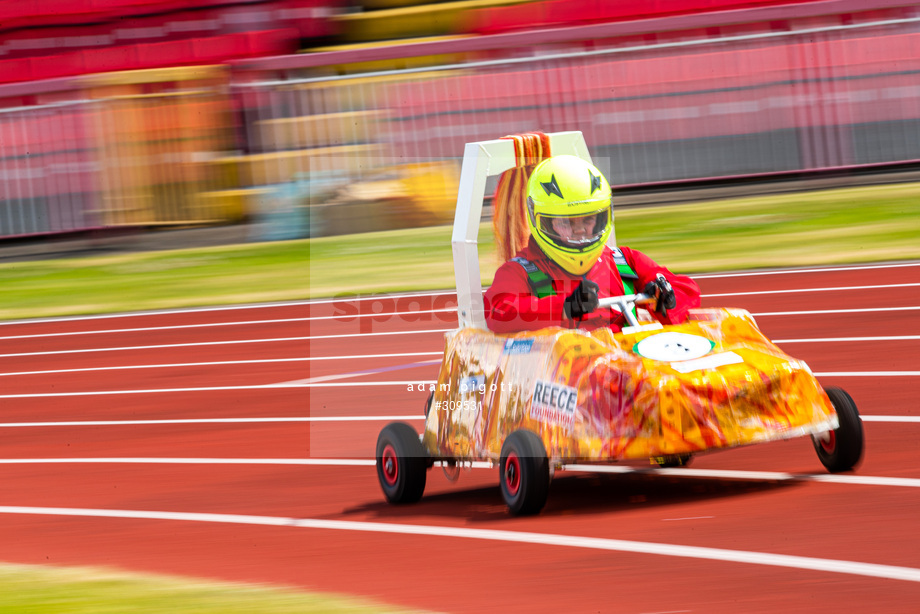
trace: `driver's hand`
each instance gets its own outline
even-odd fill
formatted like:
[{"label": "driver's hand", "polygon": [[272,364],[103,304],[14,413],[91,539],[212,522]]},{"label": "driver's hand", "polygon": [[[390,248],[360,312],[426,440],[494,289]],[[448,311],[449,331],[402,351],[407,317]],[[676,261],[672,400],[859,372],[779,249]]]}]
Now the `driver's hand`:
[{"label": "driver's hand", "polygon": [[579,320],[587,314],[592,312],[598,308],[599,302],[598,294],[599,288],[598,284],[584,278],[574,292],[565,299],[564,304],[564,311],[566,316],[570,319],[575,320]]},{"label": "driver's hand", "polygon": [[667,315],[667,310],[676,308],[676,297],[671,285],[663,274],[659,273],[654,280],[647,283],[642,292],[656,298],[655,310],[663,316]]}]

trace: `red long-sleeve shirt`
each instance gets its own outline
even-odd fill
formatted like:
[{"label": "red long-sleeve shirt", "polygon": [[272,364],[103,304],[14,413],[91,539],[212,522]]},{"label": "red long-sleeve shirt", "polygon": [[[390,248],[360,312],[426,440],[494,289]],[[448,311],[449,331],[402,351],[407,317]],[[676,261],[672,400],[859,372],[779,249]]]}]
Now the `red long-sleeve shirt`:
[{"label": "red long-sleeve shirt", "polygon": [[[536,330],[550,326],[590,329],[608,326],[616,332],[626,324],[625,317],[618,311],[608,308],[598,309],[578,321],[573,321],[566,317],[563,308],[565,299],[576,289],[583,278],[598,283],[598,298],[622,295],[626,293],[614,260],[614,252],[606,246],[599,259],[583,277],[567,272],[546,256],[531,238],[528,245],[516,255],[534,264],[551,278],[554,294],[540,299],[535,296],[526,272],[520,263],[509,261],[500,266],[496,272],[492,285],[484,294],[486,321],[491,331],[498,333],[505,333]],[[620,246],[620,251],[639,279],[634,284],[635,292],[639,292],[661,272],[671,284],[676,298],[676,307],[668,311],[665,317],[654,311],[652,316],[663,324],[676,324],[686,320],[688,310],[700,306],[700,289],[690,277],[672,273],[641,252]]]}]

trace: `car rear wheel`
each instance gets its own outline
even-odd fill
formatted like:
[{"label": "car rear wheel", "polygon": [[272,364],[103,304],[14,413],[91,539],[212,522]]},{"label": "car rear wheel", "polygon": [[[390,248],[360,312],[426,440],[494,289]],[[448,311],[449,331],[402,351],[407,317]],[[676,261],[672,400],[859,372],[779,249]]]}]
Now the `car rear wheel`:
[{"label": "car rear wheel", "polygon": [[655,465],[660,468],[674,468],[688,466],[692,458],[692,454],[686,453],[684,454],[680,454],[655,457],[652,460]]},{"label": "car rear wheel", "polygon": [[812,436],[814,447],[820,460],[827,470],[833,473],[847,471],[853,468],[861,459],[864,446],[864,436],[860,417],[855,403],[848,393],[839,388],[829,387],[826,392],[838,415],[839,427],[832,431]]},{"label": "car rear wheel", "polygon": [[502,495],[511,513],[515,515],[529,515],[539,513],[546,504],[550,479],[549,463],[543,442],[535,433],[525,430],[519,430],[510,434],[503,444],[500,456],[500,482]]},{"label": "car rear wheel", "polygon": [[378,479],[387,501],[396,504],[417,502],[422,497],[426,483],[428,464],[428,456],[427,451],[421,442],[418,433],[406,423],[392,423],[383,428],[378,438],[376,450],[376,463]]}]

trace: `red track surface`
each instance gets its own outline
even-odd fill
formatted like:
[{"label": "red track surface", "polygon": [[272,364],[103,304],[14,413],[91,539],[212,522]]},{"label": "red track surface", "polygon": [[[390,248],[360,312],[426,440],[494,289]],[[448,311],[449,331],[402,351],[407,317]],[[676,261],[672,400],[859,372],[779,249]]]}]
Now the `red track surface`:
[{"label": "red track surface", "polygon": [[[356,386],[360,382],[421,382],[435,379],[442,342],[439,332],[382,335],[376,333],[446,329],[456,324],[452,313],[353,318],[356,313],[451,306],[444,296],[141,315],[113,318],[11,323],[0,326],[0,401],[2,430],[0,533],[5,561],[62,565],[88,564],[225,579],[275,583],[360,595],[402,605],[451,612],[516,611],[541,612],[914,612],[920,599],[920,488],[918,387],[920,364],[920,265],[730,277],[699,276],[706,306],[738,306],[752,311],[764,332],[792,355],[805,359],[825,384],[849,389],[864,416],[867,445],[863,463],[839,483],[742,473],[737,479],[651,471],[611,475],[564,472],[554,478],[547,507],[538,517],[515,519],[506,514],[494,470],[472,470],[453,485],[435,468],[421,504],[395,508],[384,503],[372,465],[346,465],[345,459],[371,460],[377,433],[388,418],[357,421],[327,419],[364,416],[421,416],[424,395],[397,383]],[[689,470],[735,470],[826,476],[808,440],[798,439],[697,457]],[[906,568],[907,579],[878,578],[865,563]],[[415,526],[459,529],[452,535],[419,535]],[[879,312],[769,314],[878,307]],[[104,510],[137,510],[141,518],[105,518]],[[795,293],[790,290],[882,285],[891,287]],[[417,352],[426,354],[338,360],[329,357]],[[913,339],[801,341],[807,339],[900,336]],[[830,570],[805,569],[813,559],[829,560]],[[560,545],[560,536],[591,538],[576,545]],[[756,553],[810,558],[755,560]],[[216,515],[162,518],[164,512]],[[552,545],[533,543],[533,534],[548,535]],[[307,464],[297,459],[329,459],[330,465]],[[900,479],[856,483],[857,477]],[[685,551],[666,545],[720,549]],[[715,560],[729,550],[735,561]],[[650,543],[654,553],[635,552]]]}]

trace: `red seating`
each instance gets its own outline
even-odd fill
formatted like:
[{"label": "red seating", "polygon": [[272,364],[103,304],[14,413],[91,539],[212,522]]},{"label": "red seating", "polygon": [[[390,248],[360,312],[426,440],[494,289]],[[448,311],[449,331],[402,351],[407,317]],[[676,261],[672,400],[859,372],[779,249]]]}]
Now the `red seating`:
[{"label": "red seating", "polygon": [[279,55],[296,52],[300,34],[294,29],[277,29],[254,32],[245,32],[213,37],[81,50],[46,56],[0,60],[0,83],[7,83],[63,77],[92,73],[202,64],[222,63],[230,60],[268,55]]},{"label": "red seating", "polygon": [[269,21],[284,25],[296,25],[296,21],[328,21],[330,7],[344,6],[345,0],[248,0],[0,0],[0,29],[37,28],[64,26],[72,29],[77,26],[110,22],[123,25],[161,16],[172,16],[172,20],[184,13],[184,19],[200,21],[213,20],[215,15],[224,15],[236,11],[250,15],[237,21],[253,29],[259,29],[252,16],[261,13]]},{"label": "red seating", "polygon": [[298,50],[301,37],[329,36],[338,27],[331,17],[344,0],[0,0],[0,84],[64,77],[90,73],[184,65],[220,63],[231,60],[266,55],[292,54]]},{"label": "red seating", "polygon": [[701,12],[746,9],[764,6],[799,4],[821,0],[618,0],[614,2],[606,0],[544,0],[539,2],[475,10],[472,17],[472,31],[481,34],[491,34],[553,26],[567,26],[671,16]]},{"label": "red seating", "polygon": [[4,29],[61,25],[73,26],[77,24],[106,21],[139,15],[174,12],[193,8],[253,3],[252,0],[1,0],[0,5],[0,23]]}]

